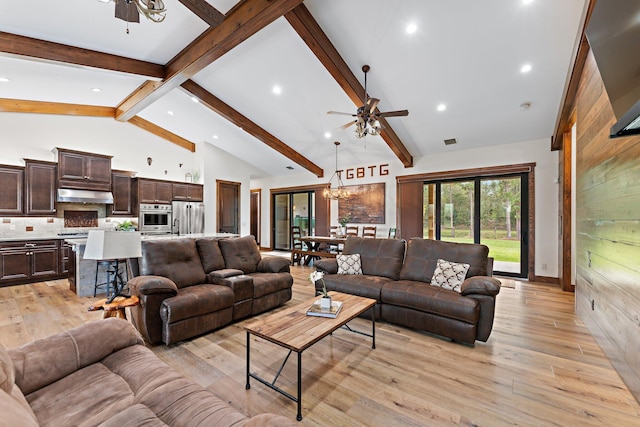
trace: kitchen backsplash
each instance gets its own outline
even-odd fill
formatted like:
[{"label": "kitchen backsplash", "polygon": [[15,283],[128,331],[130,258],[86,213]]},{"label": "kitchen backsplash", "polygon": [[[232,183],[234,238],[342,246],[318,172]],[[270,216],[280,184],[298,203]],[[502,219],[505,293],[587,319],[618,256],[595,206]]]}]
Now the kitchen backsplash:
[{"label": "kitchen backsplash", "polygon": [[97,218],[97,226],[93,227],[65,227],[64,218],[48,217],[4,217],[0,219],[0,238],[41,237],[56,236],[63,233],[82,233],[97,229],[113,230],[121,223],[125,221],[133,221],[137,222],[137,218],[125,218],[121,217],[113,218]]}]

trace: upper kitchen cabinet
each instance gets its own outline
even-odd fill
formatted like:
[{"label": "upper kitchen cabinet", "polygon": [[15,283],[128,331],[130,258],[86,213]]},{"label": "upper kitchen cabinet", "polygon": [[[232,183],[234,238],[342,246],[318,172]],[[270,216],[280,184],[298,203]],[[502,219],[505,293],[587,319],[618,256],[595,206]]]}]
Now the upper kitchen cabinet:
[{"label": "upper kitchen cabinet", "polygon": [[0,215],[5,216],[12,216],[23,215],[24,210],[23,205],[24,172],[24,168],[16,166],[0,165]]},{"label": "upper kitchen cabinet", "polygon": [[173,200],[180,201],[188,201],[199,202],[203,201],[203,186],[200,184],[178,183],[173,183]]},{"label": "upper kitchen cabinet", "polygon": [[56,149],[58,156],[58,179],[60,188],[65,188],[89,190],[102,191],[111,191],[111,156],[102,155],[58,148]]},{"label": "upper kitchen cabinet", "polygon": [[112,170],[112,181],[113,205],[108,205],[108,216],[132,216],[134,213],[133,198],[133,189],[132,180],[136,172]]},{"label": "upper kitchen cabinet", "polygon": [[56,189],[57,167],[57,163],[29,159],[25,159],[25,214],[31,216],[48,216],[55,215],[56,211]]},{"label": "upper kitchen cabinet", "polygon": [[135,180],[137,199],[138,204],[171,204],[173,194],[172,183],[167,181],[163,181],[139,178]]}]

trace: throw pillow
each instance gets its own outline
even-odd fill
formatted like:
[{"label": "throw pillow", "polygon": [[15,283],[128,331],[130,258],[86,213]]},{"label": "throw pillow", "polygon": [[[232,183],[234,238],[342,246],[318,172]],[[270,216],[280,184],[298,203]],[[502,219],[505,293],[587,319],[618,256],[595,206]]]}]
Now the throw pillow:
[{"label": "throw pillow", "polygon": [[362,272],[360,254],[349,254],[351,255],[337,254],[336,258],[338,266],[338,274],[360,275],[364,274]]},{"label": "throw pillow", "polygon": [[461,292],[461,285],[465,278],[470,266],[469,264],[459,263],[438,259],[436,267],[430,285],[442,287],[444,289],[453,290],[457,292]]}]

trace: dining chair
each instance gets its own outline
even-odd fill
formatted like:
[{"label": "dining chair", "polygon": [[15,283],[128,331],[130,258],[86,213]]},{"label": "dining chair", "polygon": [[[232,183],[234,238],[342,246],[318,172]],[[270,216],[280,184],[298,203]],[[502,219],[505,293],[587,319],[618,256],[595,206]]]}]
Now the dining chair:
[{"label": "dining chair", "polygon": [[355,236],[357,237],[359,233],[359,226],[351,226],[347,225],[346,228],[346,236]]},{"label": "dining chair", "polygon": [[330,226],[329,237],[335,237],[337,236],[338,228],[340,227],[336,226]]},{"label": "dining chair", "polygon": [[302,255],[301,251],[303,250],[303,245],[301,239],[300,241],[301,235],[301,230],[299,226],[291,226],[291,265],[295,264],[296,262],[301,266],[302,259]]},{"label": "dining chair", "polygon": [[376,233],[377,227],[375,226],[363,226],[362,237],[365,238],[374,238],[376,237]]}]

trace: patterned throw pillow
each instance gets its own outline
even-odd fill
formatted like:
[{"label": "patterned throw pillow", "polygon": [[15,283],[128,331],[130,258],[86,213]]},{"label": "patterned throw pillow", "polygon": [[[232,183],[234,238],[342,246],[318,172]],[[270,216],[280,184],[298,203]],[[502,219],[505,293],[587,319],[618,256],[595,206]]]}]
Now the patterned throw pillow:
[{"label": "patterned throw pillow", "polygon": [[469,264],[459,263],[438,259],[436,268],[435,268],[433,276],[431,280],[431,285],[441,287],[444,289],[453,290],[457,292],[461,292],[461,285],[465,278],[470,265]]},{"label": "patterned throw pillow", "polygon": [[336,256],[338,266],[338,274],[360,275],[364,274],[362,272],[360,254],[352,254],[348,255],[340,254]]}]

